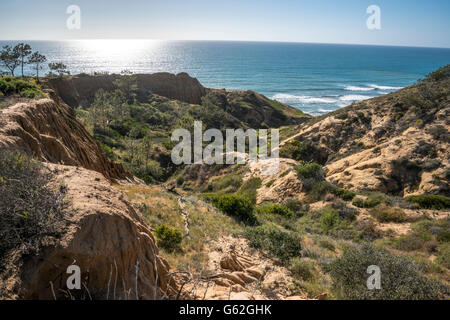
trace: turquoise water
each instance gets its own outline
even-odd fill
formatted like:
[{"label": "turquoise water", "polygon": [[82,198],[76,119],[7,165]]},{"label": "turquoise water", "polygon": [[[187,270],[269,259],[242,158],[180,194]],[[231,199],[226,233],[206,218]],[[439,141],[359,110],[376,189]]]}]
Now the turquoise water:
[{"label": "turquoise water", "polygon": [[[125,69],[138,73],[169,72],[175,73],[186,72],[195,77],[206,87],[234,89],[250,89],[261,93],[269,97],[294,106],[310,114],[319,115],[364,99],[382,95],[413,83],[418,79],[437,68],[450,63],[450,49],[397,47],[319,44],[289,43],[187,41],[116,40],[87,40],[83,41],[27,41],[33,48],[46,55],[49,61],[61,61],[67,65],[72,74],[83,72],[90,73],[97,71],[119,72]],[[3,42],[0,45],[11,44],[16,42]]]}]

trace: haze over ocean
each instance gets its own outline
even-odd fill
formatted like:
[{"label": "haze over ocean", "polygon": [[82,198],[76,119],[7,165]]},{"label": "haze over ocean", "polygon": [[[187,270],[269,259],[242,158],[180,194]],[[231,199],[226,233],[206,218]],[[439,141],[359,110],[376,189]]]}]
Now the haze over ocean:
[{"label": "haze over ocean", "polygon": [[[412,84],[420,78],[439,67],[450,64],[450,49],[428,48],[319,44],[264,42],[186,41],[119,40],[76,40],[72,41],[24,41],[46,56],[49,62],[64,62],[72,74],[105,71],[117,73],[125,69],[138,73],[169,72],[173,73],[186,72],[200,81],[205,87],[233,89],[247,89],[259,92],[269,97],[296,107],[312,115],[319,115],[362,100],[382,95]],[[20,41],[0,41],[0,46],[8,44],[14,45]]]}]

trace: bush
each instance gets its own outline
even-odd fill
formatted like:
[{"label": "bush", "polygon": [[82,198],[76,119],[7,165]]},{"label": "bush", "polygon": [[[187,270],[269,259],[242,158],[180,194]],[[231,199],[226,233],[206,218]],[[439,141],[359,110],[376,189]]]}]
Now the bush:
[{"label": "bush", "polygon": [[325,174],[325,173],[320,165],[316,163],[312,163],[297,168],[297,173],[300,178],[307,179],[312,179],[320,181],[324,180]]},{"label": "bush", "polygon": [[412,196],[408,198],[407,199],[408,202],[412,203],[416,203],[420,208],[427,209],[432,209],[436,210],[449,209],[450,207],[450,198],[448,197],[437,195],[421,195],[417,196]]},{"label": "bush", "polygon": [[345,189],[340,188],[336,188],[333,192],[335,195],[346,201],[351,201],[356,195],[356,193]]},{"label": "bush", "polygon": [[357,207],[362,208],[364,208],[364,199],[357,197],[356,197],[352,200],[352,204]]},{"label": "bush", "polygon": [[248,199],[254,204],[256,204],[257,193],[257,189],[259,189],[260,188],[262,184],[262,180],[259,178],[251,178],[246,181],[243,184],[240,188],[237,193],[238,194]]},{"label": "bush", "polygon": [[336,249],[334,244],[330,241],[326,239],[321,239],[320,241],[319,239],[318,245],[323,248],[327,249],[334,252]]},{"label": "bush", "polygon": [[226,194],[213,197],[211,200],[214,206],[228,215],[236,217],[247,223],[252,224],[256,223],[256,218],[254,214],[254,206],[248,198],[239,195],[233,194]]},{"label": "bush", "polygon": [[353,198],[352,204],[360,208],[372,208],[382,203],[386,203],[386,198],[382,195],[371,195],[364,199],[357,197]]},{"label": "bush", "polygon": [[211,183],[211,187],[210,188],[213,192],[224,191],[226,190],[227,192],[231,193],[236,191],[241,187],[242,183],[242,177],[241,175],[233,174],[229,174],[231,175],[227,175],[224,177],[219,177],[214,181]]},{"label": "bush", "polygon": [[7,77],[0,77],[0,92],[5,95],[18,94],[24,97],[30,98],[32,99],[45,96],[43,92],[41,91],[40,87],[31,80],[17,79],[8,75]]},{"label": "bush", "polygon": [[311,186],[309,183],[311,179],[307,179],[309,180],[304,181],[304,187],[307,192],[308,192],[307,196],[307,200],[310,202],[314,202],[322,200],[324,196],[333,191],[333,186],[329,183],[325,181],[312,181],[312,182]]},{"label": "bush", "polygon": [[303,211],[307,211],[307,206],[304,207],[301,201],[297,200],[292,200],[292,199],[290,200],[286,200],[288,201],[284,202],[284,206],[285,206],[295,214],[297,215],[301,215],[305,212]]},{"label": "bush", "polygon": [[40,246],[59,236],[65,225],[63,213],[64,204],[63,199],[65,189],[62,185],[60,189],[56,191],[47,186],[52,177],[49,170],[45,168],[38,162],[27,156],[17,153],[13,153],[2,150],[0,154],[0,236],[0,263],[10,250],[20,248],[24,252],[35,251],[39,250]]},{"label": "bush", "polygon": [[301,239],[297,236],[288,232],[282,231],[273,226],[263,225],[265,226],[249,227],[245,230],[245,235],[249,240],[250,246],[259,249],[265,250],[272,254],[284,262],[287,262],[291,258],[299,256],[301,248]]},{"label": "bush", "polygon": [[264,214],[264,213],[271,214],[275,214],[287,217],[292,217],[294,214],[289,208],[284,205],[276,204],[272,204],[274,203],[268,205],[262,206],[258,208],[258,212]]},{"label": "bush", "polygon": [[290,262],[289,270],[292,272],[294,276],[301,279],[306,281],[311,279],[313,278],[314,268],[313,262],[309,260],[305,260],[305,258],[295,257]]},{"label": "bush", "polygon": [[325,163],[327,156],[322,153],[320,149],[313,142],[307,141],[301,142],[297,140],[293,140],[285,144],[280,150],[280,157],[286,158],[290,158],[299,161],[306,161],[304,162],[315,161],[321,163]]},{"label": "bush", "polygon": [[370,214],[380,222],[394,222],[399,223],[404,222],[408,219],[407,218],[406,214],[400,208],[392,207],[389,206],[385,204],[381,204],[376,207],[372,209],[371,208]]},{"label": "bush", "polygon": [[450,244],[445,244],[439,248],[439,254],[437,258],[437,262],[448,269],[450,269]]},{"label": "bush", "polygon": [[[409,259],[395,256],[385,250],[376,248],[369,244],[359,247],[345,250],[343,254],[326,268],[329,272],[333,281],[333,289],[339,298],[352,299],[402,300],[435,299],[444,298],[449,292],[449,288],[437,281],[426,277],[422,274],[420,269]],[[381,289],[369,290],[367,287],[367,280],[369,276],[366,269],[371,265],[375,265],[379,267],[381,271]]]},{"label": "bush", "polygon": [[172,251],[178,248],[182,240],[182,235],[180,231],[172,228],[164,224],[163,224],[155,228],[155,234],[158,239],[158,245],[170,251]]},{"label": "bush", "polygon": [[339,216],[337,212],[333,209],[330,207],[324,207],[326,208],[322,209],[322,214],[320,219],[321,223],[321,227],[324,232],[328,232],[330,230],[339,223]]}]

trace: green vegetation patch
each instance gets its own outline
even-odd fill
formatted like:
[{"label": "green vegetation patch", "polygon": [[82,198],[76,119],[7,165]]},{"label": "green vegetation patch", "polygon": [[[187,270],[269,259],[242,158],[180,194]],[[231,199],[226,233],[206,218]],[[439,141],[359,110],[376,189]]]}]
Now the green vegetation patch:
[{"label": "green vegetation patch", "polygon": [[[436,280],[428,278],[422,273],[421,269],[410,260],[406,258],[396,256],[383,249],[376,248],[372,245],[366,244],[359,247],[345,250],[341,257],[337,259],[327,267],[333,281],[333,288],[338,298],[344,299],[369,300],[407,300],[440,299],[444,298],[449,292],[449,288]],[[367,287],[367,282],[369,275],[366,270],[372,265],[379,266],[381,274],[381,289],[377,290],[369,290]]]},{"label": "green vegetation patch", "polygon": [[3,150],[0,154],[0,206],[1,210],[0,219],[0,263],[11,249],[20,249],[24,252],[37,252],[41,245],[52,244],[61,234],[65,226],[65,221],[63,212],[64,206],[63,198],[66,190],[63,185],[57,191],[50,188],[48,184],[52,177],[51,173],[38,162],[27,156],[17,153],[11,153]]},{"label": "green vegetation patch", "polygon": [[288,262],[289,259],[300,255],[301,245],[301,238],[295,234],[285,231],[283,231],[271,225],[262,225],[264,226],[248,227],[245,231],[245,236],[249,239],[249,243],[252,247],[265,250],[279,259],[284,262]]},{"label": "green vegetation patch", "polygon": [[412,196],[407,198],[408,202],[417,204],[420,208],[427,209],[441,210],[450,208],[450,198],[448,197],[437,195],[421,195],[417,196]]},{"label": "green vegetation patch", "polygon": [[38,98],[45,97],[44,91],[42,92],[41,88],[37,85],[33,79],[25,78],[21,79],[10,76],[0,77],[0,92],[5,96],[16,94],[20,95],[20,96],[32,99]]},{"label": "green vegetation patch", "polygon": [[182,240],[182,235],[180,231],[170,227],[164,224],[163,224],[155,228],[155,234],[158,240],[158,245],[165,249],[169,251],[172,251],[178,248]]},{"label": "green vegetation patch", "polygon": [[250,224],[256,223],[256,218],[254,214],[254,207],[251,201],[247,198],[243,196],[235,194],[226,194],[222,195],[211,196],[211,200],[212,204],[220,210],[227,214],[238,218],[244,222]]}]

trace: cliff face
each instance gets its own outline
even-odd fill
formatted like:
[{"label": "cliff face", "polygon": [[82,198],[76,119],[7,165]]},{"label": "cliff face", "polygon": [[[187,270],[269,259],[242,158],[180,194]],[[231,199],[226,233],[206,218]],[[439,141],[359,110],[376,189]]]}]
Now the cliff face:
[{"label": "cliff face", "polygon": [[[172,280],[168,275],[169,266],[159,255],[155,240],[150,230],[142,218],[127,201],[122,193],[114,188],[100,173],[82,168],[52,164],[45,164],[53,176],[51,183],[57,186],[64,183],[66,189],[64,199],[66,206],[64,213],[67,226],[58,242],[44,246],[36,253],[20,256],[18,250],[8,257],[6,271],[0,274],[0,298],[15,299],[40,299],[53,300],[69,299],[72,295],[75,299],[111,300],[116,299],[124,300],[147,299],[172,299],[176,293]],[[71,264],[80,267],[81,289],[68,290],[66,283],[69,276],[67,269]]]},{"label": "cliff face", "polygon": [[291,140],[296,139],[303,142],[311,142],[321,151],[316,153],[324,156],[328,179],[342,187],[356,191],[370,190],[404,196],[427,193],[449,195],[450,160],[450,77],[438,78],[440,79],[428,79],[418,84],[388,95],[355,104],[314,120],[299,129],[299,131]]},{"label": "cliff face", "polygon": [[[174,99],[193,104],[201,104],[201,99],[206,93],[206,89],[201,85],[197,79],[191,77],[185,73],[181,73],[176,75],[169,73],[156,73],[152,74],[137,74],[132,76],[136,78],[139,97],[146,97],[150,92],[167,98]],[[127,77],[118,75],[109,75],[87,76],[78,75],[68,78],[51,78],[46,80],[47,85],[51,88],[71,107],[86,106],[93,98],[97,90],[101,89],[110,90],[114,89],[114,81],[120,77]]]},{"label": "cliff face", "polygon": [[[130,180],[134,177],[124,170],[122,166],[105,159],[98,144],[75,118],[72,109],[54,96],[54,99],[34,100],[14,105],[0,111],[0,152],[8,151],[18,151],[32,155],[44,164],[44,170],[48,170],[52,177],[49,184],[64,195],[64,206],[63,215],[67,226],[60,230],[61,236],[51,241],[44,241],[38,251],[22,255],[22,248],[13,249],[2,263],[0,275],[0,298],[15,299],[70,299],[70,297],[89,299],[154,299],[171,298],[176,293],[173,282],[168,276],[169,267],[164,259],[160,258],[154,237],[143,219],[126,200],[123,194],[112,186],[111,182],[124,179]],[[66,285],[67,267],[73,264],[80,268],[82,289],[69,291]]]},{"label": "cliff face", "polygon": [[250,90],[240,91],[235,91],[215,89],[209,89],[208,97],[210,98],[211,102],[235,118],[244,123],[249,127],[258,129],[261,128],[277,128],[281,126],[303,123],[312,117],[295,108],[270,99],[256,92]]},{"label": "cliff face", "polygon": [[133,179],[132,175],[119,164],[108,161],[103,155],[99,145],[76,119],[72,109],[56,99],[45,99],[24,103],[17,104],[1,111],[0,116],[0,148],[12,149],[33,155],[41,161],[74,166],[78,166],[101,173],[110,180]]}]

